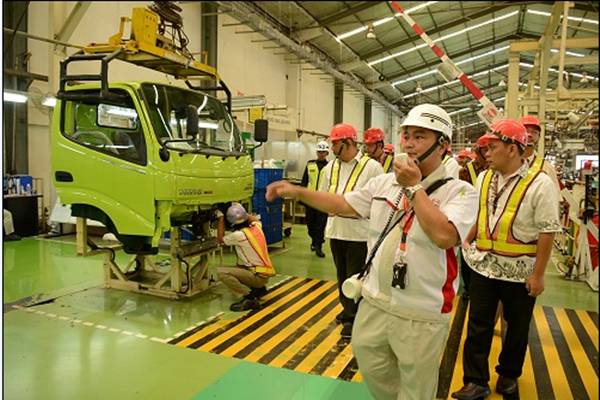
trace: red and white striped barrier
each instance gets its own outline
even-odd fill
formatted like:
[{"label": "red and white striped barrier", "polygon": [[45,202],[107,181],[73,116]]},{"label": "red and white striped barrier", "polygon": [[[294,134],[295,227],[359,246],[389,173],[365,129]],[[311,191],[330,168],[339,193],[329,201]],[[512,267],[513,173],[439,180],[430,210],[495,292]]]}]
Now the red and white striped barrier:
[{"label": "red and white striped barrier", "polygon": [[463,85],[479,102],[484,107],[476,114],[489,126],[495,121],[503,116],[496,107],[464,72],[461,71],[456,65],[444,52],[440,47],[436,45],[428,35],[424,31],[405,11],[396,1],[391,1],[392,6],[412,28],[415,33],[420,36],[436,55],[440,59],[442,64],[438,68],[439,71],[446,80],[458,79]]}]

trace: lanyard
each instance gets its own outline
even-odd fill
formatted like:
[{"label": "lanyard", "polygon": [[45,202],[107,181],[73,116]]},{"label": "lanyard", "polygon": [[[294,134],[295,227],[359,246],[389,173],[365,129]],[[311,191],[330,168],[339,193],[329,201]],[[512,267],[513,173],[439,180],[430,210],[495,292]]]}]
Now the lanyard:
[{"label": "lanyard", "polygon": [[496,213],[498,202],[500,198],[515,178],[520,178],[520,175],[515,175],[510,178],[503,186],[499,191],[498,188],[498,183],[499,175],[494,175],[492,182],[492,192],[493,196],[492,203],[492,216]]}]

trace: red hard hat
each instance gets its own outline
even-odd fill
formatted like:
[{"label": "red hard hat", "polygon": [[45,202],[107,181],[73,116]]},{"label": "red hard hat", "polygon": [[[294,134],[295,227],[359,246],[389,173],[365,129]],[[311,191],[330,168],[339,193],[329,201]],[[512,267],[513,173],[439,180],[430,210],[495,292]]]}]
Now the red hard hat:
[{"label": "red hard hat", "polygon": [[393,154],[395,151],[394,145],[392,144],[385,144],[383,149],[384,153],[389,154]]},{"label": "red hard hat", "polygon": [[470,151],[466,149],[461,149],[457,154],[457,158],[465,158],[470,157]]},{"label": "red hard hat", "polygon": [[476,141],[476,146],[481,149],[487,147],[488,143],[490,139],[496,139],[497,137],[491,133],[490,132],[486,132],[485,134],[478,138],[477,143]]},{"label": "red hard hat", "polygon": [[356,131],[352,125],[344,123],[340,123],[333,126],[330,132],[330,136],[329,137],[330,141],[334,141],[344,139],[351,139],[356,141],[357,135]]},{"label": "red hard hat", "polygon": [[520,120],[520,123],[525,126],[529,125],[534,126],[541,130],[541,125],[539,120],[535,117],[531,115],[525,115],[527,116],[523,116]]},{"label": "red hard hat", "polygon": [[384,133],[381,129],[377,128],[368,128],[364,133],[364,143],[367,144],[382,142],[384,141],[385,134]]},{"label": "red hard hat", "polygon": [[495,139],[503,141],[510,142],[524,146],[527,146],[527,132],[525,126],[520,122],[516,120],[512,119],[503,119],[498,121],[497,121],[491,125],[492,134],[495,136]]}]

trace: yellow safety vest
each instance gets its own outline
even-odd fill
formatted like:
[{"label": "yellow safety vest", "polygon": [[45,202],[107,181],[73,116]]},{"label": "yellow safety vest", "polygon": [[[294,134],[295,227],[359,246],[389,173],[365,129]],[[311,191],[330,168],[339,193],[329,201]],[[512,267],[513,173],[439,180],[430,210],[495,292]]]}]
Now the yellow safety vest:
[{"label": "yellow safety vest", "polygon": [[385,160],[383,164],[383,167],[384,173],[389,173],[392,168],[392,164],[394,157],[391,155],[387,155]]},{"label": "yellow safety vest", "polygon": [[524,243],[514,238],[512,231],[512,224],[526,192],[530,185],[541,171],[542,159],[536,159],[532,166],[528,169],[527,174],[524,178],[520,178],[510,194],[504,209],[499,219],[493,232],[490,231],[488,216],[488,193],[493,171],[489,170],[485,173],[482,184],[480,195],[476,246],[478,250],[489,251],[495,254],[506,256],[515,257],[524,255],[535,256],[537,251],[537,241],[529,243]]},{"label": "yellow safety vest", "polygon": [[[357,181],[365,166],[370,159],[369,155],[364,155],[355,165],[352,171],[344,189],[342,193],[346,193],[352,191]],[[337,193],[338,182],[339,178],[340,168],[340,159],[335,159],[332,166],[331,175],[331,179],[329,189],[329,193]]]},{"label": "yellow safety vest", "polygon": [[308,181],[307,188],[310,190],[319,190],[320,184],[323,174],[324,169],[322,168],[319,172],[318,164],[314,161],[309,161],[307,165],[308,175]]},{"label": "yellow safety vest", "polygon": [[467,164],[467,169],[470,175],[471,181],[472,181],[472,185],[475,186],[476,184],[477,179],[477,175],[475,169],[473,165],[474,161],[472,161]]},{"label": "yellow safety vest", "polygon": [[263,265],[254,266],[254,273],[267,277],[274,276],[275,274],[275,270],[270,259],[264,234],[261,228],[257,225],[252,225],[249,227],[243,228],[242,231],[253,249],[262,261]]}]

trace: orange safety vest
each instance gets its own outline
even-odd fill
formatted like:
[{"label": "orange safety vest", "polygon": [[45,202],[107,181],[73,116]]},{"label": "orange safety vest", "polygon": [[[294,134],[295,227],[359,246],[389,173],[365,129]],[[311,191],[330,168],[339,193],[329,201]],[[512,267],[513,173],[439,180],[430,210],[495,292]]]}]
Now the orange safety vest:
[{"label": "orange safety vest", "polygon": [[482,184],[480,194],[479,209],[477,221],[477,233],[476,246],[478,250],[488,251],[494,254],[511,257],[516,257],[524,255],[535,256],[537,251],[537,241],[526,243],[517,240],[512,233],[513,223],[523,200],[525,194],[530,185],[541,171],[543,160],[538,158],[528,170],[527,174],[524,178],[520,178],[512,190],[500,217],[496,224],[494,231],[492,232],[489,225],[488,210],[488,196],[491,179],[493,175],[493,171],[489,170],[485,173]]},{"label": "orange safety vest", "polygon": [[266,241],[263,231],[258,225],[251,225],[250,227],[241,229],[253,249],[262,261],[263,265],[258,266],[254,266],[254,273],[267,277],[274,276],[276,272],[273,266],[268,253]]}]

